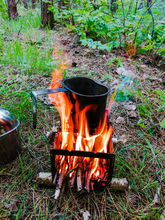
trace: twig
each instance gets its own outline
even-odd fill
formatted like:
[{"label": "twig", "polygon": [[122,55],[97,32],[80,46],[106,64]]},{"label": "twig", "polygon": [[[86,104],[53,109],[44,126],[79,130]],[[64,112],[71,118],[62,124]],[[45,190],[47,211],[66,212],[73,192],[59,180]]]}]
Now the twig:
[{"label": "twig", "polygon": [[82,190],[82,169],[83,171],[82,166],[80,166],[78,167],[77,176],[77,190],[80,191]]},{"label": "twig", "polygon": [[132,8],[133,0],[130,0],[129,8],[126,16],[128,16],[129,15]]},{"label": "twig", "polygon": [[69,181],[68,182],[68,187],[71,195],[73,199],[74,202],[75,200],[75,203],[78,209],[79,213],[81,213],[81,211],[77,202],[72,192],[71,187]]},{"label": "twig", "polygon": [[71,172],[72,172],[78,168],[79,164],[79,162],[75,167],[68,171],[64,176],[65,179]]},{"label": "twig", "polygon": [[66,179],[64,182],[63,180],[63,184],[62,189],[60,195],[59,205],[60,203],[61,205],[61,201],[63,197],[62,195],[64,194],[64,192],[66,183]]},{"label": "twig", "polygon": [[[125,30],[125,16],[124,7],[123,0],[121,0],[122,5],[123,19],[123,24]],[[126,34],[124,29],[124,36],[125,46],[126,44]]]},{"label": "twig", "polygon": [[0,173],[0,176],[12,176],[12,174],[6,173]]},{"label": "twig", "polygon": [[121,217],[122,220],[123,218],[118,208],[115,203],[113,198],[110,192],[109,193],[109,189],[108,192],[112,200],[114,205],[116,208],[118,212]]},{"label": "twig", "polygon": [[[147,10],[143,13],[141,18],[139,20],[138,24],[139,26],[141,22],[144,17],[143,17],[148,10],[155,4],[156,0],[148,7],[147,6]],[[133,43],[134,45],[136,38],[137,34],[137,30],[135,33],[134,41],[133,39]]]},{"label": "twig", "polygon": [[[136,14],[137,10],[138,2],[138,0],[136,0],[136,5],[134,14]],[[135,18],[134,17],[134,19],[135,19]]]},{"label": "twig", "polygon": [[76,176],[76,170],[73,174],[71,182],[71,187],[74,187]]},{"label": "twig", "polygon": [[153,27],[152,34],[151,35],[153,39],[154,27],[154,18],[153,14],[151,10],[151,8],[149,8],[150,6],[149,0],[147,0],[147,6],[149,15],[150,14],[152,18]]},{"label": "twig", "polygon": [[18,37],[21,31],[22,27],[22,24],[17,34],[17,38]]},{"label": "twig", "polygon": [[57,171],[56,173],[53,180],[53,184],[55,184],[57,179],[58,173]]},{"label": "twig", "polygon": [[37,158],[35,155],[35,152],[33,155],[32,149],[31,151],[28,145],[27,148],[31,156],[34,158],[40,163],[44,164],[44,166],[47,166],[45,167],[50,168],[50,164],[49,166],[47,163],[45,163]]},{"label": "twig", "polygon": [[157,179],[160,184],[162,189],[164,189],[164,188],[159,177],[157,173],[151,165],[149,165],[150,167],[156,175]]}]

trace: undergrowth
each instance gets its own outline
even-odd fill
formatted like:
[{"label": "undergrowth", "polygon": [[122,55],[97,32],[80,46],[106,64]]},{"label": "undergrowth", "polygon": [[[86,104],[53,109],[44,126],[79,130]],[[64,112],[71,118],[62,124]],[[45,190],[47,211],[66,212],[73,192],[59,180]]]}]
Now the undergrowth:
[{"label": "undergrowth", "polygon": [[[134,52],[135,54],[138,49],[139,52],[144,53],[147,51],[151,52],[155,51],[159,54],[165,53],[165,50],[163,46],[165,42],[165,36],[164,32],[165,28],[165,22],[160,23],[164,18],[164,11],[165,9],[163,3],[159,0],[155,0],[148,8],[145,0],[142,5],[142,3],[136,4],[138,3],[135,1],[120,0],[116,2],[117,8],[116,12],[111,11],[111,4],[106,1],[98,1],[97,3],[89,1],[76,1],[76,3],[70,3],[68,7],[64,7],[63,12],[57,16],[56,14],[56,20],[62,22],[60,23],[65,24],[75,32],[79,37],[82,45],[103,50],[111,51],[114,48],[132,47],[132,50],[136,50]],[[57,6],[55,6],[53,10],[57,13]]]}]

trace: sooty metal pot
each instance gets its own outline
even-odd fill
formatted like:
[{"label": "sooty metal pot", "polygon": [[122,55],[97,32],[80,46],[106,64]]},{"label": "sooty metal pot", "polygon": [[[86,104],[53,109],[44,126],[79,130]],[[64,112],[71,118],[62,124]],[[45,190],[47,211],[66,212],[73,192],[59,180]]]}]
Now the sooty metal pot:
[{"label": "sooty metal pot", "polygon": [[63,92],[65,92],[68,97],[71,101],[73,105],[73,119],[75,124],[77,123],[74,119],[74,112],[76,100],[78,101],[79,105],[79,109],[80,111],[89,105],[93,105],[96,106],[95,110],[89,109],[86,114],[88,121],[89,126],[97,127],[101,119],[102,123],[105,115],[105,111],[107,99],[107,95],[109,94],[110,90],[108,87],[90,78],[86,77],[70,77],[72,78],[67,78],[62,81],[63,88],[52,89],[36,91],[32,91],[31,96],[32,96],[33,104],[33,127],[36,128],[37,118],[37,96],[40,95],[44,95],[52,93]]},{"label": "sooty metal pot", "polygon": [[0,108],[0,164],[8,163],[9,162],[16,158],[18,155],[18,151],[21,151],[21,143],[19,133],[19,119],[18,121],[12,113],[11,115],[11,112],[4,108]]}]

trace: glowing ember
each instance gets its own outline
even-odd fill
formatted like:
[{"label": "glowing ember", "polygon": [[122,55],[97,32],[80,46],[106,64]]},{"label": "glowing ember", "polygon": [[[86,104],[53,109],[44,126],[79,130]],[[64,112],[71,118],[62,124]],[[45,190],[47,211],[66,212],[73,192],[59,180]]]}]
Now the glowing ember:
[{"label": "glowing ember", "polygon": [[[113,149],[112,145],[111,138],[113,131],[112,127],[107,124],[107,111],[105,114],[104,120],[101,124],[101,120],[93,135],[90,134],[90,131],[86,114],[89,110],[95,111],[98,107],[95,105],[87,105],[84,109],[80,111],[77,99],[74,105],[75,111],[75,118],[78,123],[78,128],[73,127],[75,126],[72,115],[73,105],[65,93],[56,93],[54,94],[49,94],[49,97],[54,106],[56,107],[60,115],[61,119],[61,126],[56,137],[53,147],[55,149],[63,149],[71,151],[73,150],[80,151],[87,151],[109,153],[113,153]],[[89,191],[90,183],[90,179],[101,179],[106,180],[108,173],[108,165],[106,159],[93,158],[86,157],[66,156],[59,156],[59,155],[55,157],[55,162],[56,170],[58,170],[60,176],[58,181],[61,181],[61,176],[65,175],[69,171],[73,169],[69,174],[71,185],[74,185],[74,181],[77,174],[77,185],[79,191],[82,187],[81,179],[85,178],[85,188]],[[53,89],[61,87],[64,73],[64,69],[66,68],[66,55],[64,61],[58,56],[58,51],[56,48],[53,52],[53,55],[56,56],[59,63],[59,66],[57,70],[53,70],[52,75],[52,81],[49,89]],[[73,168],[77,166],[76,172]],[[63,167],[65,163],[65,170]]]}]

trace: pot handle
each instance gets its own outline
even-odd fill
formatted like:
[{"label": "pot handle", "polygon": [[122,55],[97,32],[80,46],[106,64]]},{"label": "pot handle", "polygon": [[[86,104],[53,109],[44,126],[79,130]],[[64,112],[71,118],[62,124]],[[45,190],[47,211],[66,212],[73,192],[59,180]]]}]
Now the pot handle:
[{"label": "pot handle", "polygon": [[58,88],[56,89],[49,89],[45,90],[33,91],[31,92],[31,96],[33,103],[33,128],[36,129],[37,121],[37,96],[42,95],[50,94],[52,93],[65,92],[68,90],[64,88]]}]

